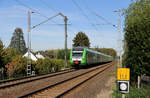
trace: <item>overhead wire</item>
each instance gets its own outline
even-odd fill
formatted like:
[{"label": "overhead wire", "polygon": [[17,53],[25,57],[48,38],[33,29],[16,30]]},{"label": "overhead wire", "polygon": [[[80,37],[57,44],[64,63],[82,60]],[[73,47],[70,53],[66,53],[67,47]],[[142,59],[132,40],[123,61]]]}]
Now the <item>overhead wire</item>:
[{"label": "overhead wire", "polygon": [[18,0],[15,0],[17,3],[25,7],[38,14],[43,17],[48,18],[48,17],[42,14],[38,11],[25,4]]},{"label": "overhead wire", "polygon": [[[47,19],[48,19],[50,18],[46,16],[41,13],[35,9],[34,9],[27,5],[18,0],[15,0],[17,3],[25,7],[26,8],[27,8],[34,12]],[[51,7],[49,7],[49,6],[45,1],[41,0],[40,0],[45,6],[57,13],[58,12],[59,12],[58,8],[57,10]],[[57,22],[50,20],[55,23]],[[72,30],[71,29],[71,31],[72,31]],[[73,33],[74,33],[74,32],[73,31]]]},{"label": "overhead wire", "polygon": [[[44,0],[40,0],[40,2],[44,4],[47,8],[51,9],[53,12],[57,13],[62,12],[58,9],[54,9],[51,5],[50,7]],[[69,27],[68,30],[70,31],[75,35],[76,35],[73,30],[72,31]],[[52,25],[64,25],[62,24],[49,24]],[[72,23],[68,24],[67,25],[71,27]]]},{"label": "overhead wire", "polygon": [[[53,12],[57,13],[62,12],[58,9],[55,9],[51,6],[47,4],[44,0],[40,0],[40,2],[48,8],[52,10]],[[71,27],[67,29],[70,31],[75,35],[77,34],[73,31],[75,30],[71,30],[74,29],[72,27],[72,22],[71,24],[69,20],[70,25],[69,23],[68,26]],[[64,25],[62,24],[49,24],[52,25]],[[73,29],[71,29],[71,28],[72,28]]]},{"label": "overhead wire", "polygon": [[97,25],[109,25],[116,26],[114,24],[107,20],[102,16],[91,10],[88,6],[86,2],[86,0],[84,0],[84,4],[89,12],[94,15],[95,15],[102,20],[105,21],[106,24],[94,24]]},{"label": "overhead wire", "polygon": [[43,0],[39,0],[40,2],[44,4],[47,8],[51,9],[53,12],[58,13],[60,12],[58,11],[51,6],[50,6]]},{"label": "overhead wire", "polygon": [[82,14],[88,21],[93,28],[97,31],[97,27],[91,22],[89,17],[87,16],[83,10],[78,4],[75,0],[72,0],[73,4],[77,7]]},{"label": "overhead wire", "polygon": [[[44,15],[38,11],[25,4],[18,0],[15,0],[17,3],[25,7],[26,8],[30,9],[30,10],[39,15],[47,19],[48,19],[50,18]],[[56,23],[55,21],[51,20],[51,22]]]},{"label": "overhead wire", "polygon": [[[85,5],[85,6],[88,11],[89,12],[92,14],[94,14],[90,12],[92,11],[91,10],[86,2],[86,0],[82,0],[84,1],[83,5]],[[96,18],[93,18],[93,19],[97,24],[97,22]],[[96,25],[95,24],[95,26],[96,26]]]},{"label": "overhead wire", "polygon": [[94,11],[91,12],[96,15],[98,17],[104,21],[108,24],[113,25],[111,26],[115,27],[117,26],[105,19],[105,18],[98,14]]}]

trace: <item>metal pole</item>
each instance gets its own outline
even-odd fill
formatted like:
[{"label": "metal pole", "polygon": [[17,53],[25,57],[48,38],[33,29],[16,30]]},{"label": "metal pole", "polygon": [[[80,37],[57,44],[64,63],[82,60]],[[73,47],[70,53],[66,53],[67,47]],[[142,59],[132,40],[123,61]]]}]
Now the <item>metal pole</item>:
[{"label": "metal pole", "polygon": [[120,39],[120,67],[122,67],[122,38],[121,34],[122,36],[121,29],[121,10],[120,9],[118,10],[119,18],[118,23],[119,21],[118,25],[119,23],[119,29],[118,27],[119,31],[120,37],[119,35]]},{"label": "metal pole", "polygon": [[119,34],[118,45],[119,43],[118,48],[119,48],[118,51],[119,56],[118,63],[118,67],[122,67],[122,42],[121,29],[121,10],[120,9],[117,11],[114,12],[118,12],[118,26],[117,26]]},{"label": "metal pole", "polygon": [[66,68],[67,64],[67,20],[68,20],[66,15],[64,20],[65,22],[65,59],[64,70]]},{"label": "metal pole", "polygon": [[29,9],[28,14],[28,55],[27,68],[27,76],[30,76],[31,74],[31,60],[30,62],[31,58],[31,53],[30,55],[31,51],[31,33],[30,35],[31,31],[31,11]]}]

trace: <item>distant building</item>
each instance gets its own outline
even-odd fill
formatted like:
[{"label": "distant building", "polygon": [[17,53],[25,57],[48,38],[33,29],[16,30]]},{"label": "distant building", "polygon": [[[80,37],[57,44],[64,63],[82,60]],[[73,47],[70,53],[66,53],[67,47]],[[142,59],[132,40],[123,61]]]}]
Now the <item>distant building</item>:
[{"label": "distant building", "polygon": [[[37,61],[37,57],[35,56],[31,53],[31,58],[33,61]],[[23,56],[23,57],[27,57],[28,59],[28,52],[26,52]]]},{"label": "distant building", "polygon": [[36,57],[39,59],[44,59],[44,56],[42,55],[38,52],[38,54],[36,54]]}]

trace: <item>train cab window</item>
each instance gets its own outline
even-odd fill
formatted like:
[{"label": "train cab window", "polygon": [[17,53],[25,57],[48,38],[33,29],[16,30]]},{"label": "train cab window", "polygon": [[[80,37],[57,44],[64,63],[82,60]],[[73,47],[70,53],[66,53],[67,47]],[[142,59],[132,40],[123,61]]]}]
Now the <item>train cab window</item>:
[{"label": "train cab window", "polygon": [[82,53],[73,53],[72,56],[78,57],[82,56]]}]

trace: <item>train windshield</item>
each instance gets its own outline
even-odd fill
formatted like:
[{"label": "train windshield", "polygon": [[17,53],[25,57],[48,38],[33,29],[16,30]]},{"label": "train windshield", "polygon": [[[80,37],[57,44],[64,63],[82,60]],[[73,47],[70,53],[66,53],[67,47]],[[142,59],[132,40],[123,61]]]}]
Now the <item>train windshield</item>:
[{"label": "train windshield", "polygon": [[72,56],[77,57],[81,57],[82,55],[82,53],[73,53]]}]

